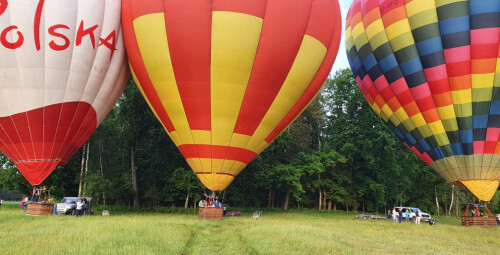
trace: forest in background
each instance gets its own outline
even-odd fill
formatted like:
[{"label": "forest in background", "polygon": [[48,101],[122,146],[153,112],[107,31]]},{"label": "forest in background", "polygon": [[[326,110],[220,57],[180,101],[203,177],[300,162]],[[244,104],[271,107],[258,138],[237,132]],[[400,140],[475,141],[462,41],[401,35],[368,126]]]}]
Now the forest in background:
[{"label": "forest in background", "polygon": [[[396,205],[414,206],[433,214],[460,214],[464,209],[464,203],[477,201],[468,190],[451,186],[417,157],[395,136],[372,110],[359,90],[350,70],[345,68],[327,79],[325,86],[314,102],[262,153],[240,173],[226,190],[218,194],[229,206],[241,208],[264,208],[334,210],[374,212],[382,213]],[[52,197],[58,198],[81,195],[94,197],[94,204],[149,208],[153,209],[158,206],[195,207],[198,200],[210,193],[201,184],[153,114],[131,78],[120,100],[84,146],[77,152],[66,166],[58,166],[41,185],[50,189]],[[19,173],[12,162],[1,153],[0,158],[0,196],[14,197],[32,192],[32,187]],[[500,211],[500,196],[498,191],[489,206],[492,211]]]}]

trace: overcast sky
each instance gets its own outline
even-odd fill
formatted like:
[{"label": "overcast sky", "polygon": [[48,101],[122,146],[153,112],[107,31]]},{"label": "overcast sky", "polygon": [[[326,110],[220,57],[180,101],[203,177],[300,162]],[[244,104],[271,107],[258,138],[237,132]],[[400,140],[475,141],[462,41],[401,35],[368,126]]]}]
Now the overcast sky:
[{"label": "overcast sky", "polygon": [[349,7],[353,0],[339,0],[340,8],[341,8],[342,22],[342,35],[339,50],[338,55],[336,59],[331,72],[332,74],[336,71],[340,69],[348,68],[349,66],[347,59],[345,45],[345,22],[347,11]]}]

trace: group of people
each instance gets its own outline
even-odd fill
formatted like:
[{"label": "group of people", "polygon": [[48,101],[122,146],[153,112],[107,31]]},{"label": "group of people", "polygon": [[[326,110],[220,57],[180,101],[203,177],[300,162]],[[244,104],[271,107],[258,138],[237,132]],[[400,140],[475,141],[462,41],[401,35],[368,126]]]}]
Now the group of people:
[{"label": "group of people", "polygon": [[477,211],[474,209],[471,210],[471,215],[474,217],[483,217],[484,215],[483,213],[479,211],[479,208]]},{"label": "group of people", "polygon": [[[396,211],[396,208],[393,208],[391,214],[393,222],[396,223],[399,221],[400,224],[404,218],[406,222],[409,222],[410,218],[410,212],[407,208],[404,213],[401,208],[398,208]],[[421,217],[418,210],[415,210],[415,224],[420,224],[421,218]]]},{"label": "group of people", "polygon": [[208,198],[203,200],[200,200],[200,201],[198,205],[200,207],[207,207],[222,208],[222,205],[216,197],[216,199]]}]

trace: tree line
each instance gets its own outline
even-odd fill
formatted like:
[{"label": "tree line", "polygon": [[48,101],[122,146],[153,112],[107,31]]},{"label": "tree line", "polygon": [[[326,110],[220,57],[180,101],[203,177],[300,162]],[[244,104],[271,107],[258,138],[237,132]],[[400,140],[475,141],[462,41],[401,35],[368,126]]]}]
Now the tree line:
[{"label": "tree line", "polygon": [[[239,174],[228,188],[218,195],[230,206],[242,208],[280,208],[284,210],[306,208],[320,210],[335,210],[377,212],[382,213],[396,205],[415,206],[431,213],[460,214],[465,202],[474,202],[474,196],[465,189],[452,187],[403,145],[372,110],[359,90],[349,69],[344,69],[327,79],[324,87],[316,99],[274,142]],[[77,152],[66,166],[58,166],[54,171],[41,185],[49,188],[53,197],[59,198],[78,195],[91,196],[96,204],[153,208],[157,206],[196,207],[197,201],[209,193],[200,183],[149,108],[131,78],[120,100],[84,146]],[[19,173],[13,164],[2,154],[0,158],[0,189],[16,190],[28,195],[33,189]],[[500,195],[496,194],[489,207],[494,210],[500,209]]]}]

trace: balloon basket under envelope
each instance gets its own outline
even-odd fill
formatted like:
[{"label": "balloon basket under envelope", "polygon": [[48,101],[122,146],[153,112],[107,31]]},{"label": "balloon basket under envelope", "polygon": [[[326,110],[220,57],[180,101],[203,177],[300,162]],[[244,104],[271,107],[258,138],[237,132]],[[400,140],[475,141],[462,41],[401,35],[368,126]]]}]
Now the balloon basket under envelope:
[{"label": "balloon basket under envelope", "polygon": [[494,227],[497,225],[495,217],[483,217],[467,216],[463,216],[461,220],[462,226],[466,226],[466,227],[470,226],[477,227]]},{"label": "balloon basket under envelope", "polygon": [[26,215],[34,215],[36,216],[39,215],[52,215],[53,211],[54,204],[50,203],[36,202],[28,202]]},{"label": "balloon basket under envelope", "polygon": [[223,218],[223,208],[207,207],[200,207],[199,210],[199,219],[202,220],[222,220]]}]

